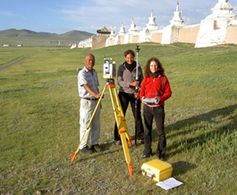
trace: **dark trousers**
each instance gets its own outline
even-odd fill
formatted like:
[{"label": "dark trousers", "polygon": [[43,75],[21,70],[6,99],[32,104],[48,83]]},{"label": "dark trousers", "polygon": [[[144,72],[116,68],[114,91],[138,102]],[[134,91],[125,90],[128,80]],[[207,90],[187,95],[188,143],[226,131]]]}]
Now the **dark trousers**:
[{"label": "dark trousers", "polygon": [[157,129],[158,139],[157,149],[156,153],[158,157],[163,157],[165,156],[166,148],[166,138],[164,128],[164,120],[165,116],[164,107],[162,107],[160,106],[151,108],[151,107],[144,105],[143,115],[144,119],[144,128],[145,126],[144,133],[144,146],[145,144],[144,154],[151,154],[152,150],[151,146],[152,140],[152,129],[153,117],[155,120],[156,125]]},{"label": "dark trousers", "polygon": [[[135,119],[135,128],[137,128],[137,138],[139,139],[143,139],[144,130],[142,122],[141,113],[141,103],[139,99],[137,100],[135,98],[133,94],[123,93],[125,92],[119,92],[118,96],[120,100],[121,105],[124,115],[125,115],[127,109],[129,104],[130,103],[132,110],[133,115]],[[118,131],[117,125],[115,123],[114,130],[114,139],[115,141],[120,140],[120,137]],[[135,106],[135,101],[137,101],[137,108]]]}]

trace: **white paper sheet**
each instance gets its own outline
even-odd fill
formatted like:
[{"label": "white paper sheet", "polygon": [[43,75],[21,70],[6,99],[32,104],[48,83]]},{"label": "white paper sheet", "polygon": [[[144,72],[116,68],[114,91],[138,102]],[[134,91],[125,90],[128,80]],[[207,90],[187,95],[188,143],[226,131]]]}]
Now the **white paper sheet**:
[{"label": "white paper sheet", "polygon": [[163,181],[158,182],[156,185],[166,190],[167,190],[180,186],[182,183],[183,185],[183,183],[179,181],[172,177]]}]

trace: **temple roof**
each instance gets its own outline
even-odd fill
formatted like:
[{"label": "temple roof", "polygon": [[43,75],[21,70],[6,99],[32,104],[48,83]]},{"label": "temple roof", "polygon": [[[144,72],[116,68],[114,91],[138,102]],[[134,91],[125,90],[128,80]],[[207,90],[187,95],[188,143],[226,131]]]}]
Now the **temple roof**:
[{"label": "temple roof", "polygon": [[227,20],[232,20],[237,18],[237,15],[234,13],[233,8],[229,2],[228,0],[218,0],[218,1],[215,6],[210,10],[212,10],[212,14],[206,17],[211,19],[212,18],[220,19],[221,18]]},{"label": "temple roof", "polygon": [[218,2],[213,9],[214,10],[233,10],[233,8],[229,2],[227,1],[229,0],[218,0]]},{"label": "temple roof", "polygon": [[101,27],[103,28],[97,30],[97,33],[102,34],[110,34],[112,32],[105,27]]}]

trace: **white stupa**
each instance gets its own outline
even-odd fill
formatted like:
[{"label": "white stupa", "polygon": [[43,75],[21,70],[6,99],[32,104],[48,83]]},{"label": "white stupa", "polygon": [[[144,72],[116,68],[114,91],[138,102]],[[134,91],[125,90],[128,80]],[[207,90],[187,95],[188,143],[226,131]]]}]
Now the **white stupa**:
[{"label": "white stupa", "polygon": [[229,25],[237,23],[237,15],[233,12],[233,8],[229,2],[228,0],[218,0],[217,4],[212,9],[212,14],[208,15],[205,19],[201,21],[200,27],[197,38],[195,46],[196,48],[203,47],[213,46],[215,45],[224,44],[227,30],[227,28]]},{"label": "white stupa", "polygon": [[176,42],[177,42],[179,33],[179,29],[183,26],[184,26],[184,20],[182,18],[182,13],[179,5],[179,1],[177,1],[176,8],[176,10],[174,12],[173,17],[170,21],[170,24],[168,26],[164,27],[162,37],[161,44],[170,44]]},{"label": "white stupa", "polygon": [[180,9],[179,2],[178,0],[177,0],[176,11],[175,9],[173,17],[170,21],[170,24],[173,26],[178,26],[176,27],[184,26],[184,20],[182,18],[182,13]]},{"label": "white stupa", "polygon": [[156,23],[156,18],[153,14],[153,11],[151,11],[150,17],[148,19],[148,24],[146,24],[146,26],[149,31],[153,31],[158,30],[158,27]]},{"label": "white stupa", "polygon": [[145,29],[144,27],[142,31],[140,31],[139,36],[139,42],[151,42],[152,40],[152,33],[156,32],[158,29],[158,27],[156,23],[156,16],[153,15],[153,11],[151,11],[151,13],[149,17],[148,18],[148,24],[147,22]]},{"label": "white stupa", "polygon": [[126,31],[124,24],[122,24],[119,31],[119,35],[123,35],[127,32]]},{"label": "white stupa", "polygon": [[132,18],[132,22],[128,31],[129,34],[137,34],[138,33],[138,29],[134,21],[134,18]]},{"label": "white stupa", "polygon": [[127,33],[125,33],[123,40],[124,44],[136,42],[138,41],[139,32],[134,20],[134,18],[132,18],[132,23],[131,23]]}]

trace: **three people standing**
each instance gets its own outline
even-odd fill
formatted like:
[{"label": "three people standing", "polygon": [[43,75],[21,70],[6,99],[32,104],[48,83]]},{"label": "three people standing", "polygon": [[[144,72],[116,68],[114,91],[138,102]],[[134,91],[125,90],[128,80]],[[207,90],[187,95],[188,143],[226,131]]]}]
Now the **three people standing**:
[{"label": "three people standing", "polygon": [[[119,88],[119,92],[118,96],[124,113],[125,114],[129,104],[130,103],[133,115],[134,116],[137,129],[137,137],[142,143],[144,140],[144,150],[141,157],[146,158],[150,157],[152,153],[152,149],[151,145],[152,141],[152,129],[153,117],[155,120],[158,139],[156,154],[160,160],[164,160],[166,156],[166,137],[164,127],[165,113],[164,108],[165,102],[172,94],[169,82],[162,65],[158,58],[154,57],[151,58],[147,61],[144,72],[145,78],[143,79],[142,67],[138,66],[138,79],[136,79],[136,70],[137,64],[135,60],[135,52],[132,50],[128,50],[124,52],[124,63],[120,65],[118,69],[117,80]],[[85,58],[85,66],[78,74],[78,91],[81,98],[80,105],[80,140],[85,133],[84,139],[80,143],[80,150],[85,152],[92,151],[99,152],[101,149],[98,143],[100,135],[100,109],[99,107],[92,121],[90,129],[86,132],[86,127],[92,115],[93,111],[96,106],[97,102],[101,95],[98,88],[99,84],[97,74],[94,69],[95,59],[94,55],[88,54]],[[116,144],[121,144],[121,142],[117,126],[115,123],[114,130],[114,140]],[[141,101],[143,104],[143,116],[145,129],[143,126],[141,115]],[[89,148],[87,143],[89,138],[91,134],[91,148]],[[140,86],[141,86],[139,94],[135,89]],[[153,102],[147,101],[147,98],[155,100]]]}]

